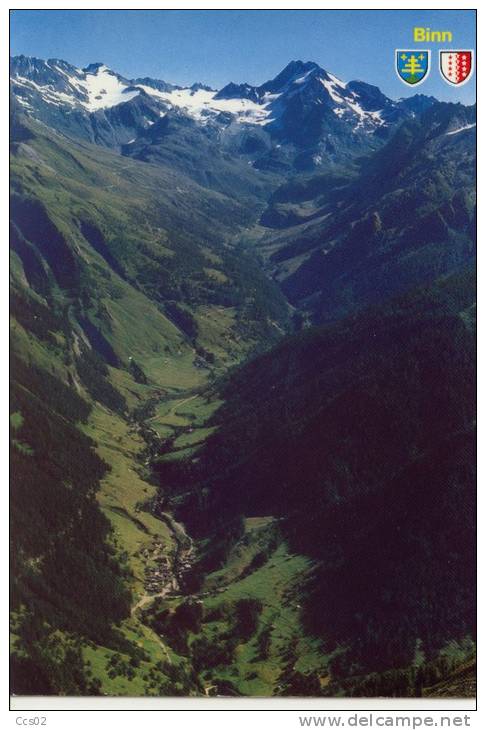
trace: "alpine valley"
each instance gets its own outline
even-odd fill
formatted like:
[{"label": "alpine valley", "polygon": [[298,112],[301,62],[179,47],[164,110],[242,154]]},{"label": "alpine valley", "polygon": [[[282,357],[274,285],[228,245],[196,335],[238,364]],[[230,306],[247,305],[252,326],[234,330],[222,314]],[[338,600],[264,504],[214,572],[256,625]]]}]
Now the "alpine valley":
[{"label": "alpine valley", "polygon": [[276,77],[258,86],[234,82],[217,91],[197,82],[188,89],[153,78],[126,79],[99,62],[80,70],[63,60],[20,57],[11,58],[11,384],[12,692],[17,695],[470,697],[475,695],[475,108],[418,95],[395,101],[361,80],[345,83],[313,62],[291,61]]}]

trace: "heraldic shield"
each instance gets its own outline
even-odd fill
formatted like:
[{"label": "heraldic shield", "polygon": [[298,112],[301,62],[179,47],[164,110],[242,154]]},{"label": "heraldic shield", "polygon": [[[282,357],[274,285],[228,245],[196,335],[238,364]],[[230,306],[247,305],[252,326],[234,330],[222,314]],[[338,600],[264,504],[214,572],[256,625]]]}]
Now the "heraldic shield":
[{"label": "heraldic shield", "polygon": [[442,75],[447,82],[453,85],[458,86],[464,84],[471,78],[473,70],[473,51],[469,50],[446,50],[440,52],[440,70]]},{"label": "heraldic shield", "polygon": [[417,85],[423,82],[426,78],[430,70],[430,51],[426,50],[396,50],[396,68],[398,76],[405,83],[411,85]]}]

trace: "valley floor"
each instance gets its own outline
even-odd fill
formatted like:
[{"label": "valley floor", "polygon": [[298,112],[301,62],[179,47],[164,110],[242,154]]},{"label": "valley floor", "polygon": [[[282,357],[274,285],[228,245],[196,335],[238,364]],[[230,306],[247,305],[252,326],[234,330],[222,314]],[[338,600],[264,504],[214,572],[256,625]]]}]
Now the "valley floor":
[{"label": "valley floor", "polygon": [[[278,531],[278,522],[271,515],[245,519],[243,534],[231,549],[223,565],[206,576],[201,587],[194,592],[185,588],[184,575],[190,572],[200,548],[166,509],[155,508],[157,491],[150,478],[150,462],[145,453],[146,444],[140,433],[149,428],[153,437],[169,445],[161,460],[169,461],[192,457],[212,430],[204,424],[220,403],[209,391],[203,375],[197,371],[188,378],[189,367],[181,366],[192,387],[185,389],[172,388],[173,382],[161,382],[155,392],[167,393],[155,401],[151,392],[151,414],[142,422],[129,423],[100,406],[94,408],[87,431],[97,439],[99,455],[112,467],[100,486],[99,503],[114,527],[119,550],[126,553],[131,571],[134,600],[129,618],[122,623],[121,632],[126,640],[143,650],[145,657],[133,667],[129,655],[99,646],[85,648],[85,657],[102,686],[102,693],[109,695],[134,695],[160,693],[160,679],[169,663],[194,679],[191,693],[209,696],[218,692],[256,696],[270,696],[276,691],[280,677],[290,659],[301,671],[320,671],[322,684],[326,683],[325,659],[318,641],[304,637],[300,623],[300,586],[312,567],[311,562],[302,556],[290,554]],[[185,601],[202,607],[202,620],[185,632],[185,638],[174,647],[174,637],[153,628],[153,613],[165,611],[171,614]],[[250,634],[232,639],[233,617],[242,601],[254,601],[256,617]],[[208,667],[199,655],[206,644],[228,649],[224,660]],[[194,654],[198,670],[194,676]]]}]

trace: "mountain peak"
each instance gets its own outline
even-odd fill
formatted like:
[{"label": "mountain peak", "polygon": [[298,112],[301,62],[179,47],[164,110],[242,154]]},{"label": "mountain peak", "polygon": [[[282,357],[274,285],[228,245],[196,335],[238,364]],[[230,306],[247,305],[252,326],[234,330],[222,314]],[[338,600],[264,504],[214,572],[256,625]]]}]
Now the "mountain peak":
[{"label": "mountain peak", "polygon": [[266,93],[274,94],[283,92],[293,83],[299,83],[309,76],[317,73],[322,74],[327,78],[327,72],[320,68],[317,63],[309,61],[305,62],[300,60],[291,60],[278,75],[259,86],[253,86],[247,83],[238,83],[230,82],[218,92],[216,98],[221,99],[232,99],[239,98],[248,99],[252,101],[259,102]]},{"label": "mountain peak", "polygon": [[196,91],[201,90],[211,92],[215,91],[212,87],[206,84],[204,84],[200,82],[194,82],[190,87],[191,91]]},{"label": "mountain peak", "polygon": [[82,69],[84,73],[94,74],[98,73],[99,70],[103,68],[104,69],[108,67],[102,62],[94,62]]},{"label": "mountain peak", "polygon": [[317,63],[309,61],[305,62],[298,60],[293,60],[275,77],[271,80],[263,84],[260,89],[265,92],[276,93],[281,90],[290,83],[297,80],[299,78],[316,71],[326,73],[324,70],[319,67]]},{"label": "mountain peak", "polygon": [[313,70],[323,70],[317,63],[312,61],[292,60],[283,69],[278,76],[286,76],[290,77],[295,74],[300,73],[306,73]]}]

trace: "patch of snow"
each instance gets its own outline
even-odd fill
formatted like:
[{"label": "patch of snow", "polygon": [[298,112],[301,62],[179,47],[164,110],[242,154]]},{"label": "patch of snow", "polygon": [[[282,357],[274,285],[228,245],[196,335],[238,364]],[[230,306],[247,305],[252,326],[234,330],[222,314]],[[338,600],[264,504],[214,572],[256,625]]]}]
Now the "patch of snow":
[{"label": "patch of snow", "polygon": [[[368,111],[364,110],[357,100],[357,95],[353,92],[351,97],[345,97],[341,103],[345,104],[358,118],[358,122],[354,128],[355,131],[367,125],[380,126],[385,123],[381,115],[382,113],[380,110],[376,111]],[[339,116],[342,116],[344,109],[336,108],[332,110]]]},{"label": "patch of snow", "polygon": [[277,93],[265,92],[265,93],[262,98],[262,104],[268,104],[275,101],[281,97],[283,93]]},{"label": "patch of snow", "polygon": [[[69,75],[65,70],[58,66],[52,67],[52,69],[66,77],[68,83],[73,87],[82,93],[86,93],[86,90],[82,83],[81,78]],[[82,71],[78,71],[79,74],[82,75]]]},{"label": "patch of snow", "polygon": [[17,101],[23,106],[24,106],[28,108],[32,108],[30,103],[25,99],[21,97],[17,97]]},{"label": "patch of snow", "polygon": [[208,117],[224,112],[234,114],[238,123],[264,124],[268,122],[269,111],[267,108],[269,101],[265,100],[263,105],[247,99],[215,99],[217,92],[201,89],[193,90],[189,88],[177,89],[167,92],[161,92],[142,85],[136,88],[142,88],[145,92],[154,96],[171,106],[183,109],[188,115],[201,122],[207,121]]},{"label": "patch of snow", "polygon": [[57,105],[64,103],[74,106],[76,104],[76,100],[70,95],[55,90],[49,85],[42,86],[31,80],[17,75],[14,80],[19,85],[39,92],[47,103]]},{"label": "patch of snow", "polygon": [[476,123],[472,123],[464,126],[452,131],[446,133],[446,136],[454,135],[460,132],[476,127]]},{"label": "patch of snow", "polygon": [[302,76],[297,78],[292,81],[292,83],[296,84],[300,84],[304,83],[307,77],[312,73],[314,69],[311,69]]},{"label": "patch of snow", "polygon": [[334,102],[338,104],[343,104],[343,100],[341,96],[336,92],[335,88],[335,84],[331,81],[320,78],[321,83],[325,88]]},{"label": "patch of snow", "polygon": [[360,117],[360,120],[362,120],[366,117],[366,113],[358,103],[347,100],[347,104],[354,112],[356,114]]},{"label": "patch of snow", "polygon": [[82,104],[90,111],[96,111],[97,109],[108,108],[129,100],[133,98],[139,94],[139,90],[127,91],[127,84],[121,82],[116,75],[103,65],[96,69],[96,73],[87,73],[84,85],[88,94],[89,102]]},{"label": "patch of snow", "polygon": [[331,80],[334,85],[346,90],[346,84],[339,79],[339,78],[328,72],[327,73],[327,74]]},{"label": "patch of snow", "polygon": [[[73,89],[73,95],[57,90],[50,84],[41,85],[29,79],[19,76],[15,77],[14,81],[22,86],[32,89],[40,93],[46,103],[58,105],[63,104],[73,106],[81,106],[90,111],[94,111],[98,109],[111,107],[135,97],[139,94],[139,90],[127,91],[128,84],[122,82],[105,66],[99,67],[95,73],[86,73],[84,79],[71,76],[57,66],[52,69],[58,71],[65,76],[67,82]],[[82,94],[84,98],[77,98],[76,92]]]},{"label": "patch of snow", "polygon": [[380,124],[384,124],[384,120],[383,120],[381,115],[382,111],[373,111],[371,112],[366,112],[367,115]]},{"label": "patch of snow", "polygon": [[[369,112],[364,110],[359,103],[359,96],[354,92],[348,92],[345,84],[332,74],[328,74],[330,80],[320,78],[321,83],[329,94],[333,102],[340,106],[333,108],[333,112],[340,118],[346,113],[346,107],[354,113],[358,118],[357,124],[354,128],[355,131],[367,125],[380,126],[384,123],[380,111]],[[341,90],[347,92],[342,95]]]}]

